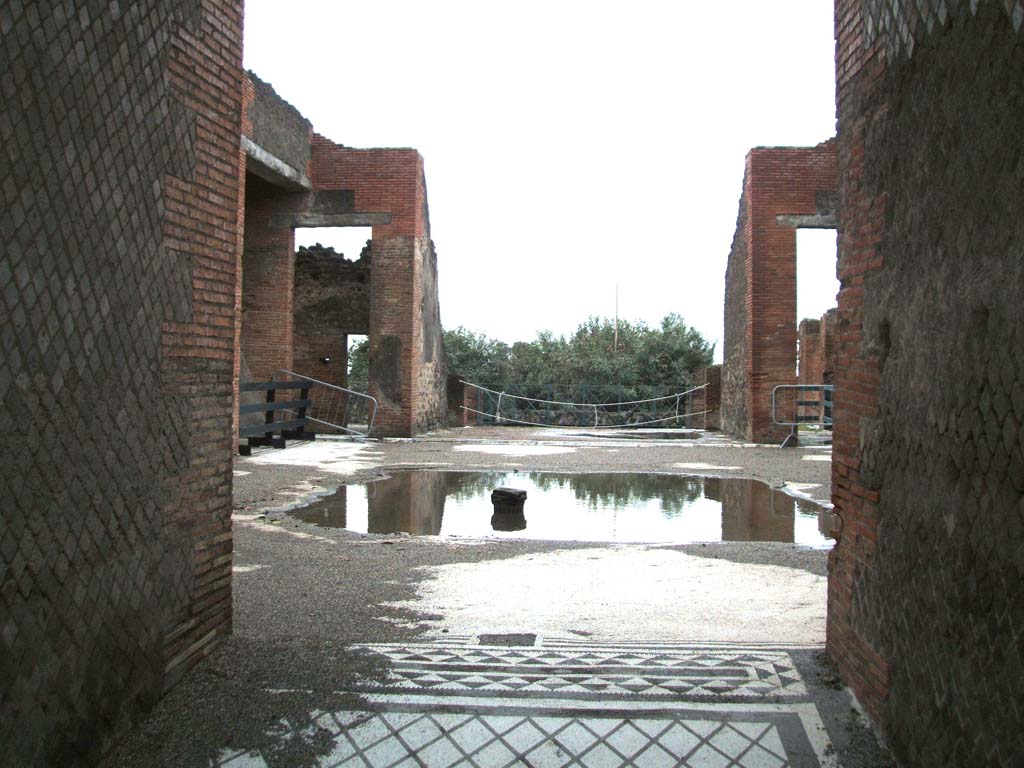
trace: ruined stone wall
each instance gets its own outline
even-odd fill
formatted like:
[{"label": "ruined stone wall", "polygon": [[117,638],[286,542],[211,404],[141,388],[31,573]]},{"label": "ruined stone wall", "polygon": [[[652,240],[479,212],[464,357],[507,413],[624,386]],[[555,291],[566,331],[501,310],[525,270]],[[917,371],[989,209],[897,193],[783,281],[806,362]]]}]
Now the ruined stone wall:
[{"label": "ruined stone wall", "polygon": [[428,239],[417,260],[418,271],[415,278],[417,291],[416,307],[419,314],[419,345],[421,360],[416,388],[417,398],[413,418],[412,433],[417,434],[446,424],[447,414],[446,383],[448,370],[443,347],[443,339],[439,305],[437,263],[433,242]]},{"label": "ruined stone wall", "polygon": [[[348,387],[348,360],[347,347],[349,334],[366,335],[369,329],[369,304],[371,271],[371,250],[369,244],[364,248],[358,260],[349,260],[332,248],[319,246],[300,248],[296,254],[294,300],[294,369],[297,373],[343,387]],[[338,394],[313,390],[314,405],[340,404]]]},{"label": "ruined stone wall", "polygon": [[836,0],[840,180],[839,339],[833,461],[833,500],[844,527],[831,559],[827,650],[870,713],[882,726],[897,757],[907,766],[1017,765],[1024,761],[1024,669],[1020,650],[1024,624],[1024,384],[1024,218],[1024,156],[1019,135],[1024,121],[1024,8],[1019,1],[891,3],[876,0]]},{"label": "ruined stone wall", "polygon": [[837,309],[833,308],[827,311],[820,319],[820,345],[822,361],[822,383],[833,385],[837,363]]},{"label": "ruined stone wall", "polygon": [[448,425],[462,427],[476,425],[479,421],[480,417],[475,411],[479,410],[478,396],[480,392],[474,387],[463,384],[461,374],[455,373],[449,373],[447,377],[447,391]]},{"label": "ruined stone wall", "polygon": [[686,420],[686,427],[716,430],[721,429],[721,365],[715,365],[706,367],[695,372],[694,379],[694,386],[706,385],[706,387],[694,393],[686,410],[694,414]]},{"label": "ruined stone wall", "polygon": [[796,321],[796,225],[779,221],[778,216],[811,217],[834,213],[836,173],[835,142],[830,140],[814,147],[753,148],[748,155],[739,215],[726,278],[725,327],[723,382],[723,429],[757,443],[781,441],[790,429],[771,424],[771,392],[775,385],[795,383],[797,334]]},{"label": "ruined stone wall", "polygon": [[750,219],[748,213],[748,202],[750,194],[750,172],[748,155],[739,205],[736,229],[728,260],[725,281],[723,362],[721,370],[721,400],[720,423],[722,431],[751,440],[749,426],[750,390],[747,364],[750,339],[747,299],[747,268],[750,233]]},{"label": "ruined stone wall", "polygon": [[0,752],[9,766],[77,765],[93,761],[130,722],[231,630],[231,427],[241,81],[241,3],[224,0],[142,0],[132,3],[81,6],[69,14],[63,5],[28,1],[5,6],[0,31],[0,69],[4,74],[0,169],[4,248],[0,260],[0,293],[5,321],[0,329],[0,493],[6,502],[0,521]]},{"label": "ruined stone wall", "polygon": [[313,140],[311,174],[315,189],[352,189],[356,210],[391,214],[391,223],[373,226],[373,260],[370,299],[370,393],[380,402],[375,432],[383,436],[405,436],[445,423],[444,365],[437,308],[436,262],[430,236],[422,158],[412,149],[349,149],[316,135]]},{"label": "ruined stone wall", "polygon": [[364,335],[369,333],[370,301],[370,287],[372,272],[372,251],[368,245],[357,260],[350,260],[330,247],[314,246],[307,248],[300,247],[296,255],[294,285],[294,313],[296,331],[321,334],[330,333]]},{"label": "ruined stone wall", "polygon": [[246,74],[247,85],[252,88],[252,100],[246,104],[247,129],[245,133],[258,145],[298,171],[306,173],[310,160],[310,137],[312,129],[310,122],[294,107],[278,95],[271,85],[263,81],[251,71]]}]

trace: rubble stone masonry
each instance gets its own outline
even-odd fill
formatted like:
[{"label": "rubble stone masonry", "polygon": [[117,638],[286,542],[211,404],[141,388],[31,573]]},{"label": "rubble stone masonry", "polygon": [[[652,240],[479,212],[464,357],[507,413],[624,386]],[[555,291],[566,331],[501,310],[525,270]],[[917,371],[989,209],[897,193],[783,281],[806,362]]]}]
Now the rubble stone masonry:
[{"label": "rubble stone masonry", "polygon": [[836,0],[838,137],[840,191],[838,349],[832,497],[844,527],[830,563],[827,651],[886,736],[900,762],[908,766],[1004,766],[1024,764],[1024,645],[1024,301],[1024,156],[1020,137],[1024,118],[1024,5],[1017,0],[925,0],[916,4],[869,0]]},{"label": "rubble stone masonry", "polygon": [[0,89],[0,190],[3,251],[0,255],[0,494],[6,503],[0,521],[0,751],[5,766],[79,765],[90,761],[231,630],[231,445],[238,224],[242,6],[229,0],[140,0],[129,3],[14,2],[0,10]]}]

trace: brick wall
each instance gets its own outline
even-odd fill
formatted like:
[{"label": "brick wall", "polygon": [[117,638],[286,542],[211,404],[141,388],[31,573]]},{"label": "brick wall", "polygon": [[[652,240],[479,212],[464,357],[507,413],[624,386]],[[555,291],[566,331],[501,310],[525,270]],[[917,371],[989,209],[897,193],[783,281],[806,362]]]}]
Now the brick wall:
[{"label": "brick wall", "polygon": [[436,262],[430,237],[423,160],[414,149],[349,149],[314,134],[312,147],[311,178],[317,190],[348,189],[354,192],[357,211],[390,213],[391,223],[373,226],[373,248],[369,332],[370,392],[379,402],[375,432],[383,436],[405,436],[445,423],[444,362],[441,348],[436,289]]},{"label": "brick wall", "polygon": [[834,308],[827,311],[820,319],[820,346],[822,361],[822,383],[833,385],[837,362],[837,346],[836,342],[838,310]]},{"label": "brick wall", "polygon": [[687,427],[714,430],[719,430],[721,426],[721,365],[707,366],[694,373],[694,386],[707,385],[704,389],[699,390],[692,395],[691,400],[687,407],[687,411],[695,414],[687,419]]},{"label": "brick wall", "polygon": [[[821,321],[814,319],[802,319],[798,327],[798,384],[823,384],[824,369],[825,363]],[[798,414],[803,417],[821,418],[821,394],[814,391],[801,392],[797,396],[798,401],[817,405],[802,405],[797,408]]]},{"label": "brick wall", "polygon": [[168,686],[213,648],[231,628],[231,414],[235,324],[241,37],[241,4],[224,0],[142,0],[136,3],[81,7],[72,15],[49,3],[19,2],[3,10],[0,68],[5,74],[0,195],[5,210],[0,282],[4,316],[0,378],[0,492],[7,501],[0,523],[0,750],[7,765],[35,766],[91,762]]},{"label": "brick wall", "polygon": [[1020,350],[1024,348],[1024,224],[1018,208],[1024,196],[1024,155],[1020,150],[1020,126],[1024,124],[1024,8],[1020,2],[924,2],[913,5],[867,0],[836,0],[838,135],[840,186],[838,351],[833,459],[833,501],[844,527],[830,562],[828,652],[887,737],[900,762],[909,766],[1017,765],[1024,761],[1024,711],[1021,707],[1024,551],[1024,370]]},{"label": "brick wall", "polygon": [[474,387],[466,385],[462,383],[460,374],[448,374],[446,387],[447,391],[448,425],[457,426],[461,427],[475,425],[479,422],[479,416],[475,411],[479,410],[478,395],[479,391]]},{"label": "brick wall", "polygon": [[723,361],[721,372],[721,399],[720,422],[721,429],[730,434],[748,437],[750,420],[749,343],[749,320],[747,303],[749,251],[751,235],[751,222],[748,209],[751,190],[750,159],[748,155],[746,163],[735,232],[729,255],[725,281]]},{"label": "brick wall", "polygon": [[802,319],[798,328],[798,383],[803,384],[822,384],[825,364],[821,321],[814,319]]},{"label": "brick wall", "polygon": [[[294,292],[294,370],[298,373],[343,387],[348,386],[348,334],[366,335],[369,328],[369,304],[371,273],[371,248],[367,245],[358,260],[350,260],[330,248],[315,246],[297,250],[295,265]],[[341,403],[339,394],[315,389],[311,394],[316,408],[332,408]],[[323,425],[316,425],[314,429],[321,430]]]},{"label": "brick wall", "polygon": [[300,207],[304,196],[288,193],[248,172],[245,183],[244,243],[242,273],[241,351],[254,381],[270,379],[278,369],[293,370],[293,309],[295,253],[293,228],[271,228],[269,219],[272,215]]},{"label": "brick wall", "polygon": [[746,439],[761,442],[775,442],[784,438],[790,429],[771,425],[771,392],[774,385],[795,383],[797,334],[796,321],[796,232],[793,226],[777,222],[777,215],[816,215],[835,198],[836,174],[835,143],[831,140],[811,148],[755,148],[748,154],[736,234],[728,264],[726,280],[725,330],[722,407],[723,429]]}]

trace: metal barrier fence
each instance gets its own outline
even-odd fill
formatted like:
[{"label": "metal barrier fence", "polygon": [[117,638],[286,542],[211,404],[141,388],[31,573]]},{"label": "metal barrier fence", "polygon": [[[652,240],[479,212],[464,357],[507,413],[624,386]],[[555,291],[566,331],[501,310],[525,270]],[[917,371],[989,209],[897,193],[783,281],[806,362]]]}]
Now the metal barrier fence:
[{"label": "metal barrier fence", "polygon": [[465,409],[477,415],[477,423],[561,427],[579,427],[602,428],[653,426],[692,426],[692,419],[706,416],[706,411],[693,411],[694,396],[706,388],[707,384],[674,393],[667,387],[644,386],[586,385],[564,386],[550,385],[539,387],[508,386],[498,390],[463,380],[464,385],[474,387],[477,393],[476,407]]},{"label": "metal barrier fence", "polygon": [[[356,436],[369,437],[372,431],[378,406],[377,400],[371,396],[287,370],[281,368],[278,372],[309,384],[309,399],[311,403],[306,412],[306,417],[309,421]],[[365,426],[365,431],[354,428],[350,425]]]},{"label": "metal barrier fence", "polygon": [[815,424],[831,428],[834,385],[798,385],[778,385],[773,388],[771,400],[771,415],[773,424],[796,427],[807,424]]}]

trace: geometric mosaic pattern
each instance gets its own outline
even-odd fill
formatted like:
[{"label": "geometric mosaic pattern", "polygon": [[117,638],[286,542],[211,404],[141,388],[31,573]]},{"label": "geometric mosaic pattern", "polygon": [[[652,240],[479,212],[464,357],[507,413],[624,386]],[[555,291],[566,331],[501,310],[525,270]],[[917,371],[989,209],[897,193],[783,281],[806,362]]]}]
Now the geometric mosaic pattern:
[{"label": "geometric mosaic pattern", "polygon": [[632,695],[665,697],[736,696],[741,697],[806,695],[807,691],[788,654],[781,651],[679,649],[660,648],[654,651],[626,647],[569,649],[540,647],[514,648],[475,646],[451,647],[416,647],[385,645],[369,645],[362,648],[383,655],[391,665],[390,679],[384,684],[390,690],[414,691],[420,690],[540,693],[567,695]]},{"label": "geometric mosaic pattern", "polygon": [[[977,13],[979,0],[864,0],[864,24],[866,44],[872,44],[879,35],[885,38],[888,56],[894,60],[902,51],[908,59],[912,56],[917,43],[943,28],[951,17],[968,10],[973,14]],[[987,0],[1001,5],[1008,15],[1015,30],[1020,31],[1024,25],[1024,0]]]},{"label": "geometric mosaic pattern", "polygon": [[[360,648],[384,656],[391,670],[385,683],[368,682],[356,689],[367,703],[366,709],[314,713],[313,724],[300,735],[329,734],[331,748],[316,763],[324,768],[420,766],[495,768],[506,766],[637,766],[777,768],[784,766],[837,766],[821,719],[789,654],[781,650],[708,647],[580,644],[503,647],[473,644],[469,638],[430,643],[365,645]],[[222,754],[217,768],[261,768],[266,765],[259,753]],[[287,721],[280,721],[273,730],[283,739],[295,735]]]},{"label": "geometric mosaic pattern", "polygon": [[648,766],[784,766],[789,764],[778,728],[770,721],[731,723],[708,719],[685,719],[675,716],[630,718],[626,719],[518,714],[485,716],[471,714],[382,712],[378,713],[346,711],[321,720],[336,738],[334,751],[321,762],[326,766],[400,766],[412,753],[427,766],[456,766],[571,765],[594,766],[623,765]]}]

